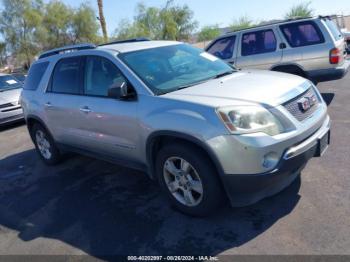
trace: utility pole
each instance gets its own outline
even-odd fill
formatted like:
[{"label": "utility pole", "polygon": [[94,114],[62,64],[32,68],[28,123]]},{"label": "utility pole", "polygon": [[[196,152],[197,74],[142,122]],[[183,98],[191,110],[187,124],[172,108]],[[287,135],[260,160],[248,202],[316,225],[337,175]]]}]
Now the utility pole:
[{"label": "utility pole", "polygon": [[101,0],[97,0],[98,7],[99,11],[99,19],[101,26],[102,31],[104,40],[106,42],[108,42],[108,37],[107,33],[106,24],[105,18],[103,12],[103,1]]}]

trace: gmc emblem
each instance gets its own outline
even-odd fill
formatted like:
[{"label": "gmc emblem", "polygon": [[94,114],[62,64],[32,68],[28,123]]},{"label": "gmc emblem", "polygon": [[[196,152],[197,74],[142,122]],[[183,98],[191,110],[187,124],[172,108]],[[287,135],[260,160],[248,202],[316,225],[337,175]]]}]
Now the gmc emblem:
[{"label": "gmc emblem", "polygon": [[298,101],[299,108],[304,112],[308,111],[311,107],[315,105],[317,101],[317,99],[315,95],[312,95],[304,97]]}]

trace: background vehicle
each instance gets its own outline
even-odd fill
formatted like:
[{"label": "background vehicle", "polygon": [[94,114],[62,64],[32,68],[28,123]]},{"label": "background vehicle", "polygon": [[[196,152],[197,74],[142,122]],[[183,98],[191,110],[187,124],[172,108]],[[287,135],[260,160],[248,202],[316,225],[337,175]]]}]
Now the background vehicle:
[{"label": "background vehicle", "polygon": [[270,24],[266,24],[240,31],[229,33],[218,38],[208,45],[206,51],[234,65],[239,68],[250,68],[265,69],[295,74],[309,79],[315,82],[319,82],[333,80],[341,78],[347,73],[350,63],[346,59],[346,52],[344,42],[344,38],[338,28],[330,18],[326,17],[315,17],[317,18],[298,19],[281,21]]},{"label": "background vehicle", "polygon": [[26,80],[27,75],[23,73],[12,73],[14,74],[10,74],[13,76],[23,84],[24,84],[25,78]]},{"label": "background vehicle", "polygon": [[348,31],[347,31],[343,32],[343,33],[347,46],[347,51],[349,55],[350,52],[350,32]]},{"label": "background vehicle", "polygon": [[23,119],[23,113],[19,101],[20,95],[23,85],[22,83],[12,76],[7,74],[0,74],[0,125],[16,121]]},{"label": "background vehicle", "polygon": [[238,71],[219,59],[201,50],[179,42],[163,41],[140,41],[136,39],[104,45],[97,47],[89,44],[60,48],[43,53],[31,67],[24,88],[21,101],[29,131],[41,159],[48,164],[59,163],[63,151],[72,151],[147,171],[151,179],[157,179],[172,204],[184,213],[194,215],[206,215],[224,203],[225,193],[233,206],[249,205],[280,191],[295,179],[311,157],[322,155],[329,143],[330,118],[327,114],[327,107],[318,91],[309,80],[291,75],[264,71]]}]

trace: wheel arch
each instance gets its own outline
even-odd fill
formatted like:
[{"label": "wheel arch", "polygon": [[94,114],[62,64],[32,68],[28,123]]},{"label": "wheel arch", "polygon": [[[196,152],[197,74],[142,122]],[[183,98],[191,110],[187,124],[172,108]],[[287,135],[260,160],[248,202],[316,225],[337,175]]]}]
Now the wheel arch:
[{"label": "wheel arch", "polygon": [[149,175],[151,179],[155,179],[155,163],[156,155],[158,151],[165,143],[172,142],[180,142],[188,144],[196,147],[202,151],[211,161],[219,176],[224,174],[223,170],[218,159],[212,150],[202,141],[194,136],[175,131],[156,131],[149,136],[146,143],[146,154],[147,162],[149,170]]},{"label": "wheel arch", "polygon": [[308,78],[308,74],[307,73],[304,69],[304,68],[297,64],[296,64],[290,63],[292,64],[281,64],[273,66],[270,70],[273,71],[288,73],[295,74],[301,76],[305,78]]},{"label": "wheel arch", "polygon": [[52,139],[53,137],[50,131],[47,127],[43,120],[38,117],[34,115],[28,115],[26,118],[26,122],[29,133],[32,140],[33,140],[32,133],[31,131],[33,126],[36,124],[40,124],[48,133],[51,137]]}]

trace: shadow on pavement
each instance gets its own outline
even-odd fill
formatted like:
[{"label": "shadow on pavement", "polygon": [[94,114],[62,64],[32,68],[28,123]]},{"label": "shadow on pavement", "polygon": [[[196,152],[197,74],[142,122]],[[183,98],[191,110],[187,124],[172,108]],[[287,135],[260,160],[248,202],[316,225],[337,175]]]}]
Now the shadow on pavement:
[{"label": "shadow on pavement", "polygon": [[335,96],[335,94],[333,93],[321,93],[322,96],[328,107],[330,104],[331,104]]},{"label": "shadow on pavement", "polygon": [[0,125],[0,133],[4,131],[5,131],[21,126],[25,124],[25,121],[23,120],[18,120],[18,121],[11,123]]},{"label": "shadow on pavement", "polygon": [[21,240],[28,241],[41,237],[57,239],[75,247],[95,257],[100,257],[119,254],[130,255],[172,255],[215,255],[228,249],[242,245],[260,235],[277,221],[291,212],[299,201],[300,177],[284,191],[275,196],[262,201],[252,206],[243,208],[225,208],[208,218],[193,218],[187,217],[171,209],[155,183],[151,181],[142,173],[88,158],[76,156],[57,167],[45,167],[32,149],[0,160],[0,224],[11,229],[18,231],[18,236]]}]

